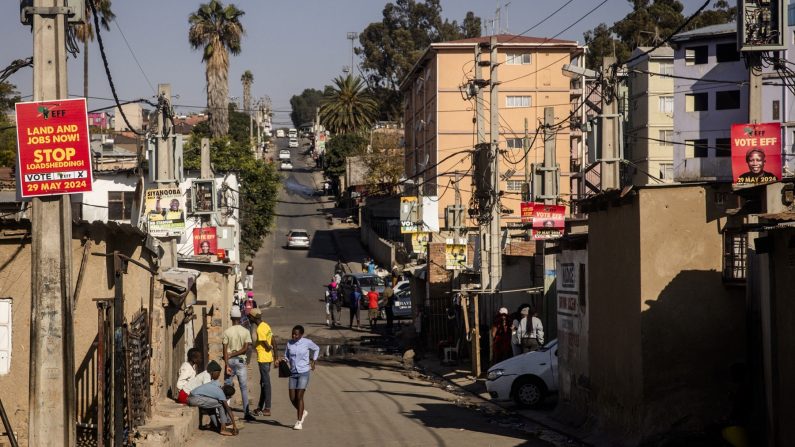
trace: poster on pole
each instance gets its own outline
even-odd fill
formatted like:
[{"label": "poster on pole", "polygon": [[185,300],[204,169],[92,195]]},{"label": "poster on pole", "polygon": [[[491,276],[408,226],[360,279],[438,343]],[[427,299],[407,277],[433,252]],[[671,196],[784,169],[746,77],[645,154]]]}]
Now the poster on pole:
[{"label": "poster on pole", "polygon": [[521,216],[521,223],[532,223],[533,219],[533,214],[534,202],[521,202],[520,206]]},{"label": "poster on pole", "polygon": [[185,231],[185,206],[183,194],[179,188],[165,188],[161,189],[151,189],[146,191],[145,204],[145,213],[148,226],[148,232],[153,236],[161,237],[166,236],[175,236],[182,235]]},{"label": "poster on pole", "polygon": [[463,270],[467,268],[467,248],[466,239],[461,240],[447,239],[445,246],[445,270]]},{"label": "poster on pole", "polygon": [[745,187],[774,182],[780,180],[782,175],[781,134],[781,125],[777,122],[772,123],[748,124],[733,124],[731,128],[731,149],[733,184],[738,187]]},{"label": "poster on pole", "polygon": [[92,172],[90,142],[85,98],[33,102],[21,102],[15,104],[18,153],[17,161],[19,186],[18,195],[22,198],[90,192],[92,188]]},{"label": "poster on pole", "polygon": [[406,196],[400,198],[400,205],[399,214],[401,226],[401,234],[412,233],[416,233],[421,231],[419,224],[419,199],[415,196]]},{"label": "poster on pole", "polygon": [[212,256],[219,252],[218,248],[217,229],[216,227],[202,227],[193,229],[193,238],[194,254],[204,256]]},{"label": "poster on pole", "polygon": [[556,239],[563,236],[565,228],[565,206],[561,205],[545,205],[537,202],[533,207],[532,236],[534,240],[541,240]]}]

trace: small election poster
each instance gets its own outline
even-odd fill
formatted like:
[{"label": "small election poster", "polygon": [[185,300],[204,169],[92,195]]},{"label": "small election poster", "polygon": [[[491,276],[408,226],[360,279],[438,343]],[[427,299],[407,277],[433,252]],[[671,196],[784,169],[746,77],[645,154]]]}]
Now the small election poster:
[{"label": "small election poster", "polygon": [[534,240],[542,240],[559,238],[563,236],[565,228],[565,206],[559,205],[546,205],[539,203],[535,203],[533,209],[533,221],[532,236]]},{"label": "small election poster", "polygon": [[193,238],[194,254],[199,255],[210,256],[215,255],[219,251],[217,247],[217,227],[202,227],[193,229]]},{"label": "small election poster", "polygon": [[146,220],[148,224],[148,232],[153,236],[169,236],[182,235],[185,231],[185,206],[183,194],[179,188],[166,188],[162,189],[151,189],[146,191],[145,206]]},{"label": "small election poster", "polygon": [[532,202],[521,202],[520,206],[521,216],[521,223],[532,223],[533,219],[533,215],[534,203]]},{"label": "small election poster", "polygon": [[90,142],[85,98],[16,103],[18,158],[17,165],[19,192],[20,198],[90,192],[92,188],[92,174]]},{"label": "small election poster", "polygon": [[733,182],[735,186],[742,187],[774,182],[780,180],[782,175],[781,124],[776,122],[773,123],[749,124],[733,124],[731,128],[731,149]]}]

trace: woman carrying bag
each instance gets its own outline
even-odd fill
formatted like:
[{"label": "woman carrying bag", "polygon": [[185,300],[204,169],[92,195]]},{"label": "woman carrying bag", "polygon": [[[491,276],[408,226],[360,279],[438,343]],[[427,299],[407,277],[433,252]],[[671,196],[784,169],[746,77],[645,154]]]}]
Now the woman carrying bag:
[{"label": "woman carrying bag", "polygon": [[305,329],[300,325],[296,325],[292,330],[291,339],[287,344],[279,366],[279,376],[283,378],[289,368],[288,390],[290,401],[296,409],[298,420],[292,429],[301,430],[304,421],[309,412],[304,409],[304,397],[310,378],[310,371],[314,371],[316,361],[319,355],[319,347],[311,340],[303,337]]}]

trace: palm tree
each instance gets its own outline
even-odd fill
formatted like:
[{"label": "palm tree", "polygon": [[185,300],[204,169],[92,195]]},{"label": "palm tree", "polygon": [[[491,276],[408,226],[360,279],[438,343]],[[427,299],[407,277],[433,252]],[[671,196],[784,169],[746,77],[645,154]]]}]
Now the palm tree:
[{"label": "palm tree", "polygon": [[[85,7],[84,23],[75,27],[75,36],[79,41],[83,43],[83,73],[84,77],[83,82],[83,87],[84,97],[88,97],[88,43],[94,41],[95,37],[93,22],[93,13],[87,1]],[[100,26],[106,30],[110,31],[109,23],[115,18],[115,14],[111,11],[111,0],[94,0],[94,5],[98,15]]]},{"label": "palm tree", "polygon": [[194,49],[203,49],[202,61],[206,63],[207,104],[209,111],[209,125],[212,136],[216,137],[228,134],[228,82],[229,54],[238,55],[241,50],[241,39],[245,32],[239,19],[245,13],[232,4],[225,6],[217,0],[212,0],[208,3],[201,4],[196,12],[192,13],[189,18],[189,42]]},{"label": "palm tree", "polygon": [[250,70],[246,70],[241,77],[241,81],[243,86],[243,96],[244,112],[250,115],[251,111],[251,86],[253,83],[254,79],[253,75]]},{"label": "palm tree", "polygon": [[355,132],[371,125],[378,113],[376,100],[366,91],[364,83],[360,77],[354,77],[347,75],[346,77],[339,76],[334,81],[334,86],[327,89],[320,110],[320,119],[327,129],[336,134]]}]

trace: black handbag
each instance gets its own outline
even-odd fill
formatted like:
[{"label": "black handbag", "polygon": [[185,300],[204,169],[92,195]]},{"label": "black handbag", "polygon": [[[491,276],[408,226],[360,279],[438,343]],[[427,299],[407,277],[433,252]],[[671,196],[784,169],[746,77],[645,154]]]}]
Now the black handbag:
[{"label": "black handbag", "polygon": [[281,361],[279,362],[278,371],[278,376],[281,378],[286,378],[291,376],[291,370],[287,362],[285,361]]}]

